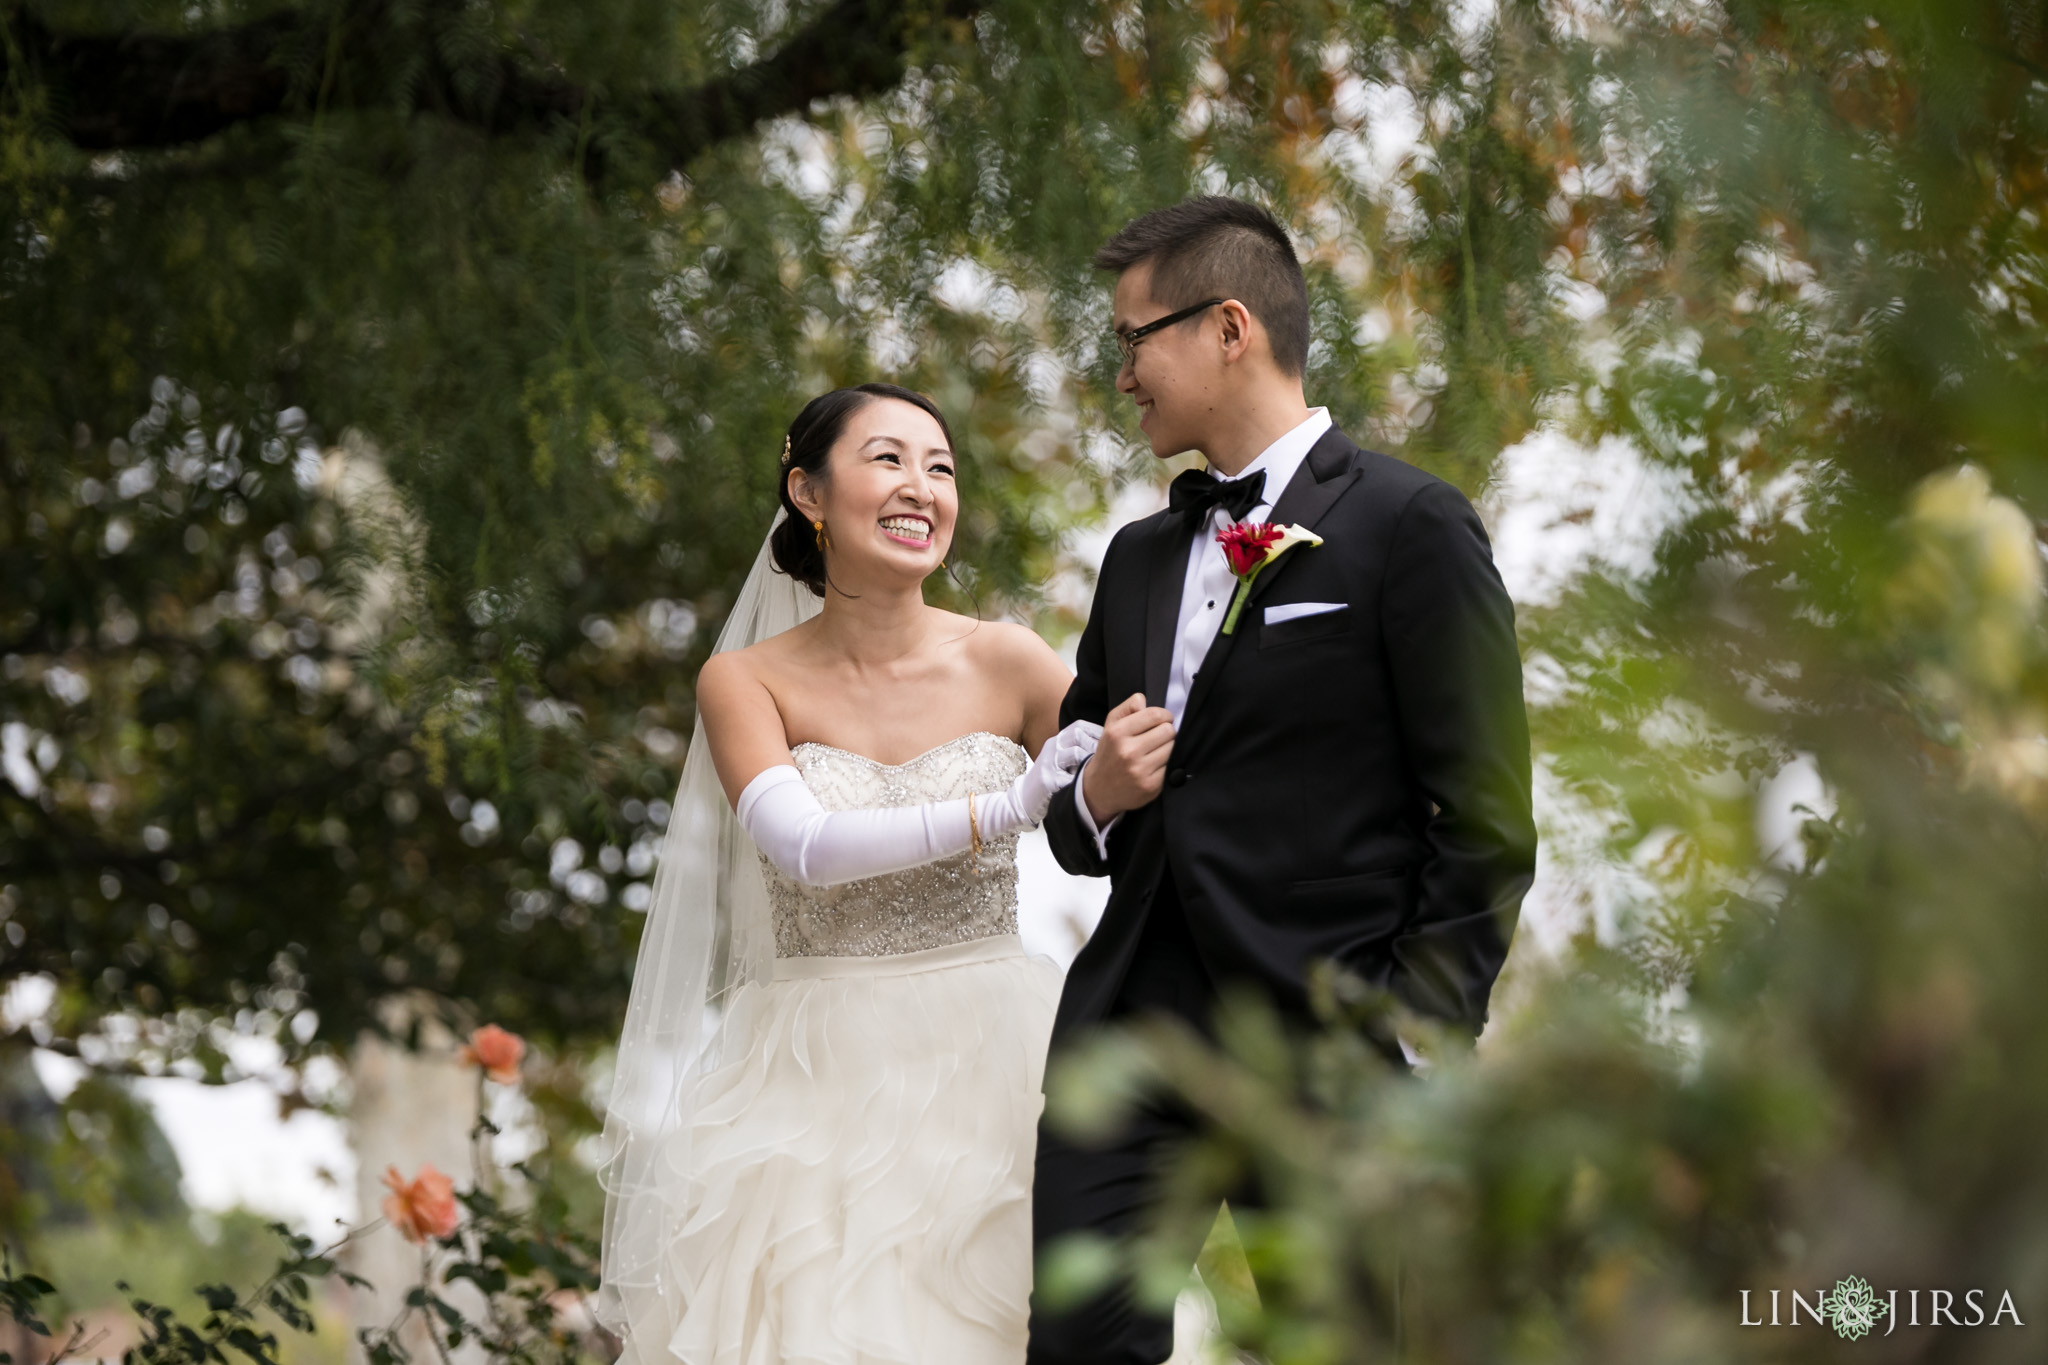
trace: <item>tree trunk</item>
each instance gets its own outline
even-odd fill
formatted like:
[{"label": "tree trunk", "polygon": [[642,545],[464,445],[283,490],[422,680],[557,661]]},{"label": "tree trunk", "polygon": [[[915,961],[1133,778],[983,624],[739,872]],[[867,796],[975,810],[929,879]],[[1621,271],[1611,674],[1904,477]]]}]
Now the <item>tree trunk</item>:
[{"label": "tree trunk", "polygon": [[[365,1030],[350,1053],[352,1092],[348,1123],[358,1162],[356,1185],[359,1224],[381,1219],[385,1171],[394,1166],[408,1182],[429,1162],[464,1190],[474,1185],[469,1134],[475,1121],[476,1073],[456,1060],[460,1042],[417,1001],[403,998],[384,1001],[384,1021],[394,1035],[402,1035],[418,1020],[420,1048],[416,1053]],[[351,1292],[351,1360],[363,1359],[355,1332],[389,1326],[403,1310],[406,1293],[421,1282],[423,1250],[385,1223],[352,1242],[344,1253],[348,1269],[370,1281],[374,1289]],[[402,1339],[415,1360],[437,1359],[423,1314],[414,1313]],[[470,1283],[436,1290],[474,1321],[484,1312],[484,1300]],[[454,1354],[458,1365],[481,1365],[483,1356],[472,1344]]]}]

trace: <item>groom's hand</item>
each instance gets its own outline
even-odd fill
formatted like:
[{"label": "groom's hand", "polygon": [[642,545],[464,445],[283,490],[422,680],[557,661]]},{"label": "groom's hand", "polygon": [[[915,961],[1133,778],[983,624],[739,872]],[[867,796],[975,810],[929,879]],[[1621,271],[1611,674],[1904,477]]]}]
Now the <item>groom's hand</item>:
[{"label": "groom's hand", "polygon": [[1164,707],[1146,706],[1143,693],[1135,693],[1109,712],[1095,753],[1082,770],[1080,794],[1087,803],[1088,812],[1098,828],[1116,816],[1149,803],[1160,794],[1174,737],[1171,713]]}]

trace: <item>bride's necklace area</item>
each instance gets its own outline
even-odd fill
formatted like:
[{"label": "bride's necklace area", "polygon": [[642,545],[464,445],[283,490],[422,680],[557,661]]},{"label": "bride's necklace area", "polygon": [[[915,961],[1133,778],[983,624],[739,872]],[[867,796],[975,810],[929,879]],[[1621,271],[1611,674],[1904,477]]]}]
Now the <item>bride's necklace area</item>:
[{"label": "bride's necklace area", "polygon": [[[825,687],[838,694],[830,708],[800,707],[801,711],[812,716],[829,710],[843,717],[870,718],[902,707],[906,696],[928,689],[933,698],[950,700],[959,696],[957,684],[942,675],[949,661],[940,651],[948,642],[939,637],[943,627],[934,621],[914,647],[886,661],[863,661],[850,653],[832,650],[837,657],[822,666],[801,670],[808,682],[820,675],[845,677],[854,686],[846,688]],[[871,733],[856,738],[844,732],[859,727],[802,724],[787,727],[794,732],[813,736],[832,735],[831,739],[816,737],[791,742],[791,750],[813,744],[887,768],[904,767],[979,733],[1016,743],[1015,738],[985,724],[964,728],[917,726],[927,735],[936,729],[942,737],[913,748],[912,744],[895,743]],[[913,706],[909,713],[930,719],[941,708],[932,706]],[[882,755],[911,749],[910,756],[894,763]],[[907,661],[917,661],[912,669],[899,672]],[[818,642],[829,650],[829,641]]]}]

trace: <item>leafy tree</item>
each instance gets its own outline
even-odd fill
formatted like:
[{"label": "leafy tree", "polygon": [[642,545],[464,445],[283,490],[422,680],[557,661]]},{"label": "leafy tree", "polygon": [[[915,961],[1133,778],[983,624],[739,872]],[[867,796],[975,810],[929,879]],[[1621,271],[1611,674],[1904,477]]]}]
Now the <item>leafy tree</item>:
[{"label": "leafy tree", "polygon": [[1071,630],[1077,603],[1048,595],[1064,534],[1150,461],[1126,452],[1103,284],[1084,264],[1095,244],[1135,212],[1217,184],[1269,200],[1303,232],[1316,310],[1311,385],[1348,422],[1476,487],[1491,457],[1579,367],[1548,284],[1547,135],[1506,119],[1451,118],[1389,185],[1360,174],[1367,90],[1414,91],[1418,108],[1511,108],[1524,92],[1504,75],[1477,86],[1450,8],[1036,3],[713,5],[110,4],[53,2],[0,8],[0,179],[10,226],[0,250],[0,464],[6,479],[0,633],[10,781],[0,788],[0,976],[45,972],[63,984],[57,1046],[112,1010],[149,1017],[141,1065],[176,1057],[223,1076],[222,1028],[268,1033],[291,1052],[377,1024],[379,998],[413,988],[549,1038],[608,1037],[620,1011],[644,876],[691,716],[690,677],[771,512],[779,431],[803,397],[833,383],[888,374],[936,392],[961,433],[966,516],[948,603]]}]

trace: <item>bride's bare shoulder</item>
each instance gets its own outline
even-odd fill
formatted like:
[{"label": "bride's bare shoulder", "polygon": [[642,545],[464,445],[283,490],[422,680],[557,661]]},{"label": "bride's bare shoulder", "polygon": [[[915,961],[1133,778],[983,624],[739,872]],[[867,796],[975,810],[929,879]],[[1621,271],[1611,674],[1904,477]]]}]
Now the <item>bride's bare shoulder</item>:
[{"label": "bride's bare shoulder", "polygon": [[956,615],[955,619],[962,631],[961,640],[976,668],[997,680],[1035,681],[1054,669],[1064,674],[1065,666],[1057,652],[1030,628],[1013,622],[980,620]]},{"label": "bride's bare shoulder", "polygon": [[708,716],[716,715],[732,702],[762,687],[760,676],[751,662],[744,657],[750,650],[730,650],[712,655],[701,668],[697,678],[696,698],[699,711]]},{"label": "bride's bare shoulder", "polygon": [[743,648],[714,653],[703,665],[698,676],[697,688],[699,705],[717,709],[720,704],[746,695],[764,692],[800,642],[791,638],[803,631],[800,626]]},{"label": "bride's bare shoulder", "polygon": [[700,688],[706,676],[721,680],[744,678],[763,679],[792,658],[802,647],[810,632],[810,623],[806,622],[742,648],[723,651],[709,657],[700,672]]}]

